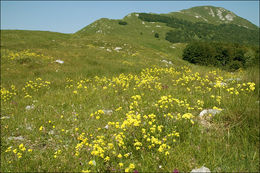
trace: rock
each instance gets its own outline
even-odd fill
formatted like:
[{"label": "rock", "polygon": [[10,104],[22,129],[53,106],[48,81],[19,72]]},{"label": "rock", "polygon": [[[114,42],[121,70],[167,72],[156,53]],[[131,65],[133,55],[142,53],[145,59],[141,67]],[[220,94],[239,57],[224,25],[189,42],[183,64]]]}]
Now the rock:
[{"label": "rock", "polygon": [[[209,127],[211,126],[210,121],[212,118],[214,116],[222,111],[223,110],[215,109],[206,109],[202,111],[201,111],[199,115],[199,121],[201,125],[205,127]],[[211,114],[210,115],[212,116],[205,116],[207,115]]]},{"label": "rock", "polygon": [[165,60],[162,60],[160,61],[171,65],[174,64],[170,61]]},{"label": "rock", "polygon": [[118,51],[122,49],[121,47],[116,47],[114,50]]},{"label": "rock", "polygon": [[52,130],[48,132],[48,134],[53,135],[54,133],[54,131]]},{"label": "rock", "polygon": [[60,64],[63,64],[65,62],[61,60],[59,60],[54,61]]},{"label": "rock", "polygon": [[195,169],[192,170],[191,173],[204,173],[209,172],[210,173],[210,172],[209,168],[202,166],[201,168]]},{"label": "rock", "polygon": [[202,117],[206,114],[211,114],[213,116],[221,112],[221,110],[215,109],[206,109],[202,111],[201,111],[199,115],[201,117]]},{"label": "rock", "polygon": [[8,137],[8,140],[23,140],[25,139],[21,136],[17,136],[19,137]]},{"label": "rock", "polygon": [[113,110],[103,110],[104,114],[109,115],[111,115],[113,112]]},{"label": "rock", "polygon": [[28,130],[32,130],[32,127],[29,125],[27,125],[26,128]]},{"label": "rock", "polygon": [[33,108],[36,107],[32,104],[33,105],[28,105],[24,108],[27,110],[35,109]]}]

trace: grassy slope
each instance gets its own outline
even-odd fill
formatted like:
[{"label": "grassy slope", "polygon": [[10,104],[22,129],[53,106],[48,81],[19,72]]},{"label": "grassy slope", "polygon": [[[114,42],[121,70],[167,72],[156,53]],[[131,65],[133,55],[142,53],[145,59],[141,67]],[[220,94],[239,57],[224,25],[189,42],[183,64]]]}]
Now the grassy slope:
[{"label": "grassy slope", "polygon": [[[123,72],[129,72],[133,70],[138,71],[152,64],[164,64],[159,61],[163,59],[174,61],[174,64],[181,64],[186,63],[180,60],[182,49],[185,47],[181,44],[174,45],[177,48],[170,48],[173,45],[163,39],[165,34],[169,28],[165,26],[159,28],[153,27],[158,24],[146,24],[150,28],[146,28],[137,17],[133,15],[134,16],[126,19],[129,24],[125,26],[119,25],[117,20],[102,19],[86,27],[88,32],[80,31],[74,34],[64,34],[47,32],[33,31],[2,31],[2,49],[16,50],[31,49],[37,53],[42,53],[65,61],[64,65],[60,66],[54,65],[56,63],[50,64],[51,68],[45,66],[33,68],[33,64],[29,69],[23,66],[18,66],[17,69],[6,70],[5,64],[2,64],[2,72],[3,80],[16,79],[17,81],[41,75],[48,75],[55,72],[58,69],[61,69],[55,74],[64,79],[66,75],[73,76],[79,76],[82,74],[89,76],[102,75],[110,73],[117,74]],[[160,34],[160,38],[158,39],[153,36],[156,31]],[[124,48],[118,52],[114,50],[117,46]],[[26,76],[17,72],[19,71],[25,71]],[[96,31],[103,29],[103,33],[96,33]],[[108,30],[106,26],[112,27]],[[112,51],[108,53],[107,48]],[[144,35],[139,35],[141,31]],[[127,61],[123,65],[122,64],[123,61]],[[91,27],[96,24],[96,27]],[[15,38],[19,41],[14,41]],[[103,49],[99,47],[104,47]]]},{"label": "grassy slope", "polygon": [[[1,115],[10,117],[10,119],[1,120],[2,140],[1,171],[80,171],[87,169],[94,170],[119,169],[116,163],[124,162],[124,169],[132,162],[138,171],[172,171],[175,167],[179,170],[188,172],[192,169],[204,165],[212,171],[238,171],[249,172],[258,171],[259,167],[259,116],[259,104],[257,104],[259,87],[258,69],[251,69],[242,73],[231,74],[220,70],[216,76],[208,72],[216,69],[207,67],[202,67],[188,64],[180,59],[182,50],[185,45],[179,44],[173,45],[162,39],[169,28],[159,23],[142,23],[134,14],[123,19],[129,23],[124,26],[118,25],[118,20],[101,19],[81,31],[72,35],[48,32],[16,31],[1,31],[1,52],[7,49],[15,51],[27,49],[59,59],[64,60],[65,64],[58,64],[53,62],[36,64],[32,62],[23,64],[11,61],[5,61],[1,56],[1,85],[9,90],[12,83],[17,87],[18,95],[5,102],[1,102]],[[175,143],[171,144],[170,155],[166,158],[156,150],[151,151],[147,149],[149,143],[143,142],[144,148],[139,152],[131,148],[134,141],[133,136],[142,140],[143,134],[137,129],[133,132],[137,135],[132,135],[131,129],[127,129],[125,142],[129,142],[126,150],[116,150],[117,154],[121,153],[134,152],[128,159],[120,159],[111,157],[111,162],[107,163],[100,159],[92,157],[84,146],[79,155],[75,156],[75,148],[79,142],[78,138],[83,131],[91,142],[99,135],[111,136],[112,131],[105,131],[103,127],[110,121],[123,122],[126,114],[132,101],[131,96],[141,94],[142,100],[137,102],[141,105],[137,111],[142,115],[153,113],[159,116],[156,120],[157,125],[164,124],[165,128],[162,134],[165,134],[176,125],[180,136]],[[213,128],[206,129],[201,127],[194,117],[195,125],[193,126],[184,121],[185,125],[171,122],[165,123],[166,119],[160,118],[166,112],[154,108],[153,104],[163,96],[170,95],[181,100],[187,99],[191,107],[197,104],[198,99],[205,101],[202,109],[217,106],[225,110],[211,122]],[[109,78],[117,76],[121,73],[137,75],[140,79],[145,76],[139,73],[143,68],[155,66],[166,67],[165,63],[159,61],[164,59],[171,60],[178,74],[168,74],[167,69],[163,69],[161,74],[143,72],[152,79],[158,75],[159,78],[144,86],[139,86],[135,79],[130,80],[130,86],[126,90],[118,84],[114,88],[107,79],[100,80],[92,78],[96,75]],[[247,94],[241,92],[238,96],[230,94],[224,89],[218,89],[206,82],[206,86],[213,89],[210,93],[195,87],[199,86],[205,89],[201,82],[193,79],[185,82],[187,76],[192,76],[198,71],[203,81],[206,75],[210,76],[210,82],[216,82],[218,76],[223,76],[223,80],[233,77],[238,77],[243,80],[228,84],[228,88],[240,83],[252,81],[256,83],[256,90]],[[25,98],[22,89],[26,81],[35,79],[38,77],[51,82],[50,89],[43,88],[36,92],[31,92],[33,99]],[[28,148],[33,148],[32,152],[25,152],[20,160],[13,151],[4,153],[9,146],[16,148],[22,143]],[[110,109],[114,111],[111,117],[102,115],[100,120],[93,119],[88,115],[100,109]],[[181,107],[177,107],[171,110],[183,114],[189,112],[197,116],[201,110],[191,110]],[[88,89],[80,88],[80,79],[91,79],[90,83],[81,83]],[[23,136],[25,140],[7,140],[11,136]],[[218,95],[222,97],[220,106],[211,95]],[[89,166],[88,162],[95,159],[98,167]],[[35,104],[35,109],[26,111],[25,106]],[[55,152],[60,149],[61,153],[56,160],[54,157]],[[161,84],[164,89],[159,89],[155,87],[156,82]],[[123,47],[119,52],[115,51],[115,47]],[[154,37],[155,32],[159,33],[160,39]],[[122,112],[115,111],[120,105],[122,108]],[[188,65],[191,72],[181,66]],[[106,30],[101,33],[95,33],[101,29]],[[66,87],[69,83],[74,85],[70,88]],[[71,78],[71,83],[65,78]],[[43,131],[38,130],[43,125]],[[49,134],[53,129],[54,135]],[[176,84],[176,80],[183,81]],[[158,169],[159,165],[162,165],[162,169]],[[119,81],[128,81],[126,78]],[[148,123],[144,118],[142,122]],[[149,85],[153,90],[148,89]],[[143,128],[150,128],[148,125]],[[119,130],[115,129],[114,133]]]}]

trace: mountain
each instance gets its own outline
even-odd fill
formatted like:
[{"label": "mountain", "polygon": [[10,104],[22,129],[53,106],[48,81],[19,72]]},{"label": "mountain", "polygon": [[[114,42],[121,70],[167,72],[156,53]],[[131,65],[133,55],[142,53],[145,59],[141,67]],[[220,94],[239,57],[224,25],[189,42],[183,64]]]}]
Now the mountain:
[{"label": "mountain", "polygon": [[148,39],[153,39],[156,32],[160,38],[164,38],[173,43],[186,43],[194,40],[213,41],[229,42],[247,44],[259,44],[259,28],[255,25],[248,21],[223,8],[210,6],[203,6],[199,7],[195,7],[177,12],[174,12],[166,14],[142,13],[132,13],[128,15],[121,20],[112,20],[103,18],[87,26],[75,34],[80,36],[97,34],[102,35],[119,36],[122,38],[128,37],[135,38],[134,40],[141,38],[142,42]]},{"label": "mountain", "polygon": [[163,15],[175,17],[180,19],[187,20],[193,22],[204,22],[217,25],[220,24],[233,24],[247,28],[252,29],[258,29],[258,27],[247,20],[243,18],[238,16],[232,12],[221,7],[207,6],[198,6],[200,7],[195,7],[188,9],[183,10],[176,12],[172,12],[167,14],[163,14]]}]

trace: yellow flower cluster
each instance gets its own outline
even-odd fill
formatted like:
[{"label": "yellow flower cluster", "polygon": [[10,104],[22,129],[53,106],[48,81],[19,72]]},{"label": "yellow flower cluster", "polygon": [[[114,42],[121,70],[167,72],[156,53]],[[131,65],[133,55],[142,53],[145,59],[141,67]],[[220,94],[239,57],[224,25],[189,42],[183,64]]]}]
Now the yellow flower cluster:
[{"label": "yellow flower cluster", "polygon": [[132,163],[130,164],[129,165],[126,169],[125,167],[125,172],[129,172],[133,170],[135,167],[136,166]]},{"label": "yellow flower cluster", "polygon": [[11,100],[12,97],[16,95],[17,95],[17,90],[15,86],[13,85],[11,85],[11,90],[10,91],[4,88],[1,88],[1,101],[5,102],[9,100]]},{"label": "yellow flower cluster", "polygon": [[247,82],[249,83],[243,83],[241,84],[239,83],[232,87],[226,89],[227,92],[232,95],[239,95],[241,93],[249,93],[254,91],[255,89],[255,83],[251,82]]},{"label": "yellow flower cluster", "polygon": [[54,158],[58,158],[56,157],[61,154],[61,150],[57,150],[54,154]]},{"label": "yellow flower cluster", "polygon": [[104,115],[104,111],[103,110],[99,110],[95,112],[90,114],[90,117],[95,117],[97,120],[100,119],[101,114],[102,115]]},{"label": "yellow flower cluster", "polygon": [[[108,122],[108,126],[106,134],[96,136],[94,140],[92,140],[89,144],[84,132],[78,138],[81,142],[75,147],[76,151],[76,156],[79,156],[80,150],[87,147],[91,154],[93,159],[97,157],[103,159],[103,163],[110,162],[117,162],[119,169],[123,168],[127,160],[123,160],[123,158],[128,158],[131,153],[136,152],[142,152],[145,150],[150,150],[154,152],[162,153],[164,157],[167,157],[170,153],[171,146],[176,142],[175,138],[180,136],[180,134],[174,130],[175,126],[171,128],[171,133],[167,133],[170,129],[165,130],[164,125],[161,124],[165,122],[165,120],[153,113],[145,115],[143,115],[135,111],[142,109],[137,109],[137,107],[133,107],[133,109],[125,113],[125,119],[120,122]],[[142,99],[141,95],[131,95],[132,102],[129,103],[129,105],[137,105],[142,103]],[[181,119],[186,119],[192,123],[195,123],[191,120],[194,116],[190,113],[186,113],[182,115],[178,114]],[[125,172],[132,171],[135,167],[133,163],[128,166],[124,168]],[[103,113],[103,110],[99,110],[91,114],[91,117],[93,117]],[[92,159],[89,163],[90,166],[95,166],[95,165]],[[179,101],[180,105],[184,105],[184,102]],[[201,100],[198,104],[204,104]],[[134,152],[131,148],[135,148]]]},{"label": "yellow flower cluster", "polygon": [[45,81],[40,78],[36,78],[34,81],[30,80],[31,81],[26,82],[25,86],[22,88],[22,92],[23,91],[25,95],[24,98],[32,98],[32,94],[39,91],[40,90],[44,89],[48,89],[50,88],[50,84],[52,84],[48,81]]},{"label": "yellow flower cluster", "polygon": [[12,61],[15,60],[30,59],[40,59],[49,61],[54,59],[52,58],[54,57],[43,55],[44,54],[39,54],[31,51],[30,49],[25,49],[27,50],[17,51],[18,52],[10,51],[9,49],[8,54],[6,57],[8,59]]},{"label": "yellow flower cluster", "polygon": [[[109,121],[104,116],[108,111],[99,107],[99,105],[107,105],[104,103],[97,105],[92,113],[85,111],[90,116],[84,117],[96,122],[87,127],[79,121],[74,121],[77,117],[77,120],[83,119],[82,115],[85,110],[80,106],[80,110],[76,110],[78,107],[73,105],[75,110],[82,113],[78,114],[73,112],[73,117],[65,116],[66,112],[62,113],[63,115],[58,114],[62,123],[53,124],[51,120],[47,123],[37,127],[41,134],[46,133],[48,129],[55,130],[55,135],[59,133],[63,135],[67,134],[71,138],[75,139],[73,143],[73,158],[80,160],[88,159],[83,168],[81,168],[82,172],[101,170],[106,166],[121,171],[130,172],[136,169],[140,166],[135,159],[140,156],[144,157],[148,154],[152,152],[154,157],[162,160],[167,158],[170,154],[174,154],[174,148],[184,137],[179,139],[189,128],[193,128],[195,116],[199,114],[202,109],[207,109],[209,106],[220,111],[225,101],[224,97],[231,94],[236,95],[255,91],[255,83],[250,82],[246,83],[232,82],[227,82],[224,77],[218,75],[219,71],[213,71],[204,76],[197,72],[193,74],[188,67],[168,68],[159,68],[155,67],[144,69],[141,73],[136,75],[128,74],[129,75],[121,74],[116,77],[99,77],[97,76],[93,79],[87,79],[75,81],[71,79],[66,79],[66,90],[77,95],[72,97],[78,103],[83,100],[78,100],[83,94],[95,93],[100,100],[115,96],[115,100],[123,98],[119,106],[117,102],[114,102],[109,105],[111,109],[115,110]],[[27,97],[32,97],[32,93],[38,92],[42,88],[49,88],[51,83],[38,78],[34,81],[29,81],[22,90]],[[22,144],[17,149],[9,148],[5,152],[13,152],[20,158],[26,149]],[[56,150],[53,151],[51,156],[58,159],[66,151]],[[66,124],[70,121],[72,121],[72,129],[59,128],[64,120]],[[6,89],[2,88],[1,93],[6,96],[8,93]],[[14,86],[12,92],[17,92]],[[212,107],[216,105],[219,107]]]},{"label": "yellow flower cluster", "polygon": [[[11,152],[12,151],[15,155],[16,153],[16,155],[18,159],[22,158],[23,154],[26,150],[26,149],[23,143],[22,143],[17,147],[19,148],[14,148],[14,150],[12,146],[8,147],[5,151],[7,154],[7,152]],[[32,149],[28,149],[27,151],[30,152],[32,152]]]}]

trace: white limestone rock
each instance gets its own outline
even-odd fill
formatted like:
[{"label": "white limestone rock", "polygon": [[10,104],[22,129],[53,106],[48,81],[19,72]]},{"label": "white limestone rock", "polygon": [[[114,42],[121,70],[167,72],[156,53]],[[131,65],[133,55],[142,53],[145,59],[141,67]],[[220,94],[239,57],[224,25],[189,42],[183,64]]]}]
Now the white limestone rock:
[{"label": "white limestone rock", "polygon": [[111,115],[113,112],[113,110],[103,110],[104,114],[109,115]]},{"label": "white limestone rock", "polygon": [[223,110],[215,109],[206,109],[202,111],[201,111],[199,115],[201,117],[205,116],[203,115],[211,114],[213,116],[221,112]]},{"label": "white limestone rock", "polygon": [[57,59],[59,60],[54,61],[60,64],[63,64],[64,62],[64,61]]},{"label": "white limestone rock", "polygon": [[31,110],[34,109],[35,106],[33,104],[32,105],[28,105],[24,108],[27,110]]},{"label": "white limestone rock", "polygon": [[195,169],[192,170],[191,173],[210,173],[211,171],[210,172],[209,168],[202,166],[201,168]]},{"label": "white limestone rock", "polygon": [[19,136],[17,137],[8,137],[8,140],[24,140],[23,136]]}]

